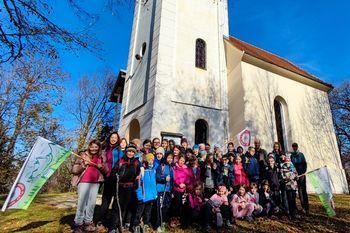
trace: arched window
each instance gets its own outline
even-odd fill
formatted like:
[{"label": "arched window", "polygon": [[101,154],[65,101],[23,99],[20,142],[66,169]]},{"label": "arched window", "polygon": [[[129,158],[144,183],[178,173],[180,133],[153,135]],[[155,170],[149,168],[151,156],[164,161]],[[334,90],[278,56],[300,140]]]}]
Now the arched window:
[{"label": "arched window", "polygon": [[286,108],[286,104],[284,100],[280,97],[277,97],[274,101],[274,109],[276,125],[277,137],[278,141],[281,145],[283,151],[285,151],[288,149],[287,140],[287,135],[286,124],[285,120],[286,120],[285,114],[286,112],[284,108]]},{"label": "arched window", "polygon": [[140,139],[140,125],[138,120],[137,119],[133,119],[130,123],[129,128],[129,139],[128,137],[129,141],[130,141],[136,138]]},{"label": "arched window", "polygon": [[202,69],[206,69],[206,42],[202,39],[197,39],[196,42],[196,51],[195,66],[198,68]]},{"label": "arched window", "polygon": [[196,144],[203,143],[207,143],[208,141],[208,125],[206,121],[202,119],[200,119],[195,122],[195,142]]}]

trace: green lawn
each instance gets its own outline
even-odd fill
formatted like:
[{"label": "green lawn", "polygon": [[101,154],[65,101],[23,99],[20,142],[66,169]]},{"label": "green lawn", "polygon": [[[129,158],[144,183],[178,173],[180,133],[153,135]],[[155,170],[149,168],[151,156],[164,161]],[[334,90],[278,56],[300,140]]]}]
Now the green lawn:
[{"label": "green lawn", "polygon": [[[275,220],[265,219],[257,219],[251,224],[245,221],[237,221],[236,227],[225,231],[227,232],[301,232],[305,233],[314,232],[350,232],[350,195],[335,195],[335,200],[337,216],[333,218],[327,218],[323,209],[318,199],[315,195],[309,195],[310,201],[310,216],[303,216],[303,218],[292,222],[285,218]],[[0,213],[0,232],[36,232],[40,233],[47,232],[70,232],[74,217],[75,212],[74,208],[62,209],[55,207],[47,201],[51,198],[61,198],[70,197],[76,194],[70,193],[63,194],[46,194],[38,196],[32,204],[26,211],[22,210],[8,210],[4,213]],[[183,231],[185,230],[175,229],[168,232],[194,232],[194,229]],[[0,197],[1,206],[5,197]]]}]

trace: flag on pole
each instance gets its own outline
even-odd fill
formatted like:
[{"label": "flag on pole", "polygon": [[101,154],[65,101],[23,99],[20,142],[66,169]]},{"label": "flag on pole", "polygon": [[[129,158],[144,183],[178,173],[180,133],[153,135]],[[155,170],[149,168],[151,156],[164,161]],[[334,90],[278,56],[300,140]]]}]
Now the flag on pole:
[{"label": "flag on pole", "polygon": [[334,210],[334,206],[333,197],[328,171],[326,166],[320,168],[307,173],[307,175],[310,181],[314,188],[316,193],[319,197],[322,204],[325,209],[328,216],[333,218],[336,214]]},{"label": "flag on pole", "polygon": [[251,132],[249,128],[245,128],[245,129],[241,131],[241,132],[237,134],[237,139],[239,143],[240,147],[241,145],[245,151],[247,150],[250,145],[251,141]]},{"label": "flag on pole", "polygon": [[30,204],[36,195],[49,178],[52,175],[71,153],[70,151],[48,140],[38,136],[37,141],[36,141],[20,171],[2,208],[2,211],[13,208],[14,209],[27,209]]}]

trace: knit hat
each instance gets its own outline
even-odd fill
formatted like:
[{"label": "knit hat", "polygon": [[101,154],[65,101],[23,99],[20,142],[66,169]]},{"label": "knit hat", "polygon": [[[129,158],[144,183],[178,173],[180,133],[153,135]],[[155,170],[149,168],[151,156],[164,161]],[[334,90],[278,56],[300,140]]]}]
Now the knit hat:
[{"label": "knit hat", "polygon": [[195,144],[193,147],[193,150],[199,150],[199,145]]},{"label": "knit hat", "polygon": [[185,142],[188,143],[188,140],[187,139],[183,137],[181,140],[181,144]]},{"label": "knit hat", "polygon": [[214,147],[214,149],[220,148],[220,145],[219,144],[215,144]]},{"label": "knit hat", "polygon": [[145,158],[146,158],[146,161],[154,160],[154,155],[152,153],[148,153]]},{"label": "knit hat", "polygon": [[165,152],[165,151],[163,147],[158,147],[156,150],[156,154],[161,153],[163,156]]},{"label": "knit hat", "polygon": [[125,150],[125,152],[129,151],[133,151],[135,154],[137,152],[136,147],[134,144],[128,144],[128,145]]}]

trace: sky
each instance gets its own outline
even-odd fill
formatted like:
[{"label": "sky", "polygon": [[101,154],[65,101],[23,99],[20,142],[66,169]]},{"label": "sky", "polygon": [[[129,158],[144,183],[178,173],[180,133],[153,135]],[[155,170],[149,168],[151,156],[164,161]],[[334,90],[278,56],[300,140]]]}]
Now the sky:
[{"label": "sky", "polygon": [[[350,13],[350,1],[344,0],[324,0],[229,0],[229,27],[231,35],[286,59],[321,79],[335,86],[339,85],[343,80],[350,80]],[[82,0],[82,6],[89,12],[93,14],[96,18],[81,21],[74,14],[72,10],[65,1],[56,1],[52,4],[56,12],[51,16],[58,24],[74,31],[81,31],[86,28],[89,35],[95,37],[99,42],[102,50],[98,56],[82,49],[74,52],[64,50],[60,51],[61,64],[64,70],[70,74],[70,78],[64,83],[67,90],[64,101],[69,101],[77,87],[78,80],[83,75],[103,72],[106,68],[111,70],[116,74],[122,69],[126,69],[133,17],[133,8],[127,5],[118,6],[114,5],[114,11],[105,6],[110,0],[90,1]],[[73,127],[72,121],[64,113],[64,107],[60,106],[57,111],[59,116],[64,118],[66,128]]]}]

